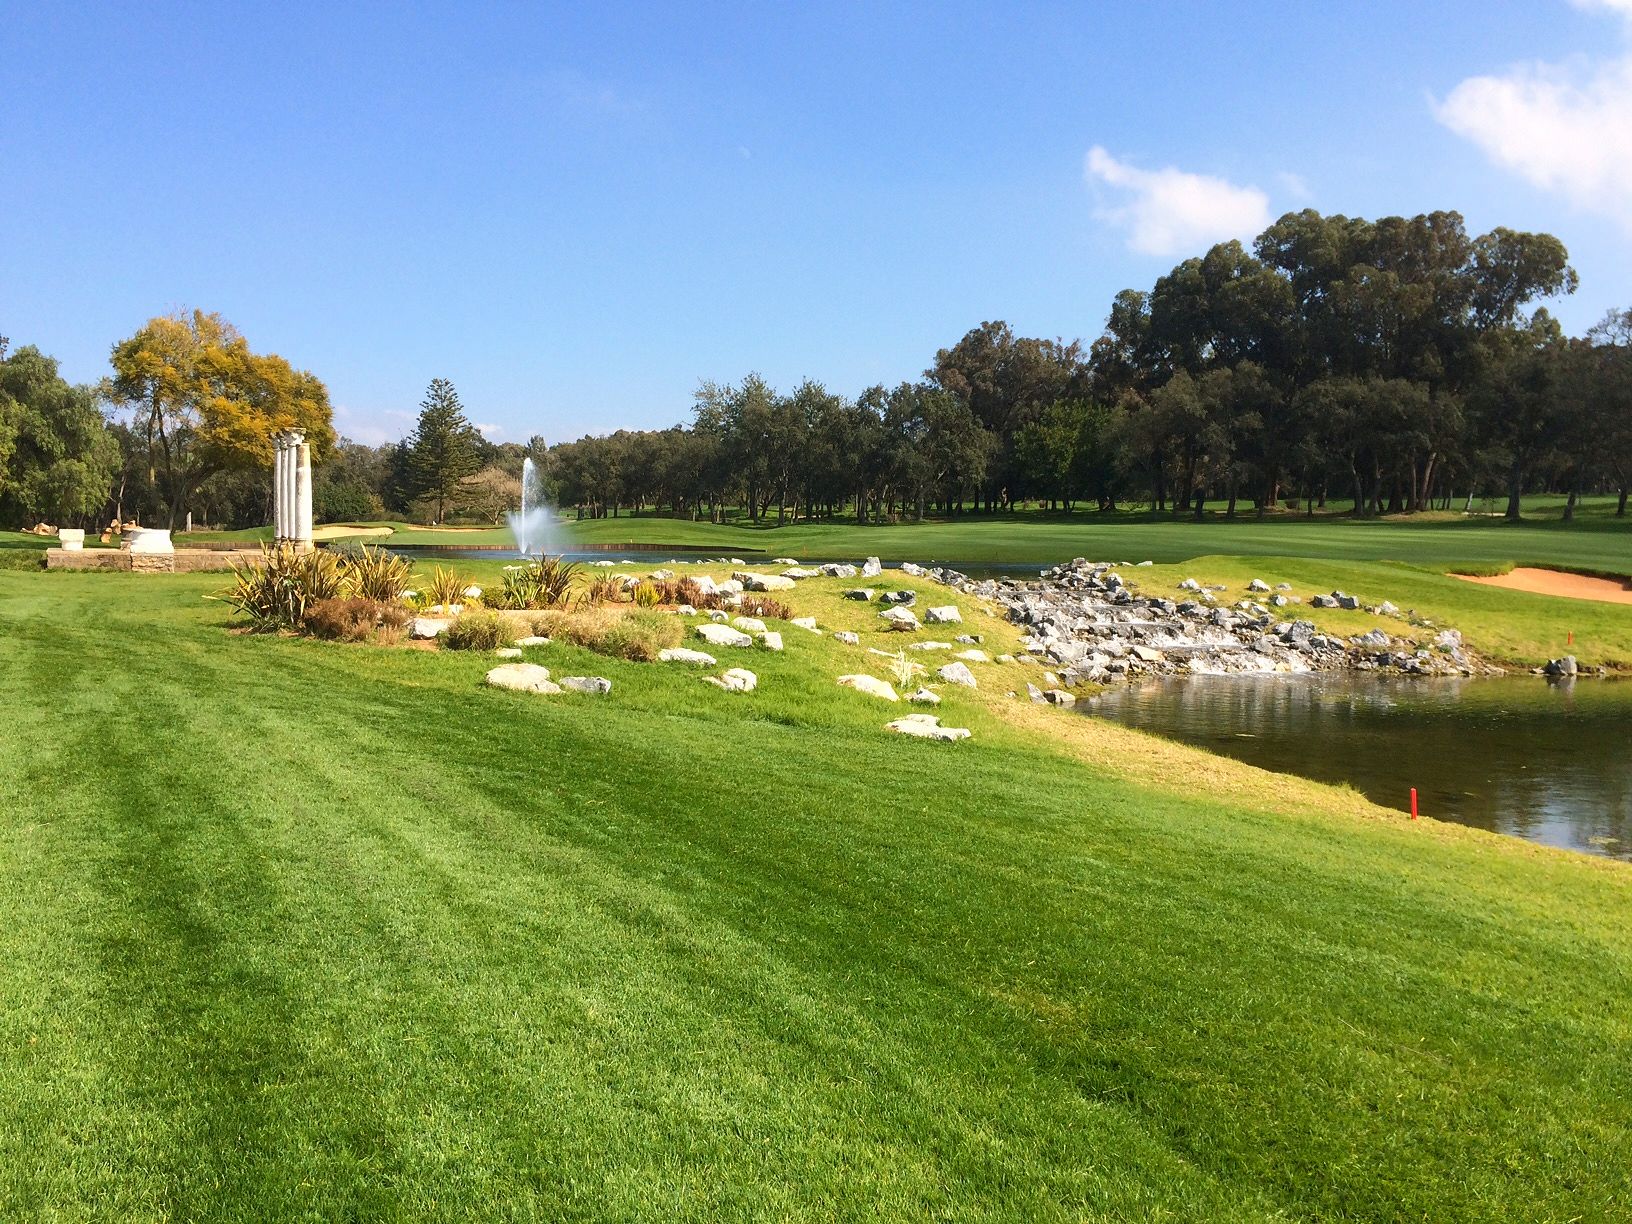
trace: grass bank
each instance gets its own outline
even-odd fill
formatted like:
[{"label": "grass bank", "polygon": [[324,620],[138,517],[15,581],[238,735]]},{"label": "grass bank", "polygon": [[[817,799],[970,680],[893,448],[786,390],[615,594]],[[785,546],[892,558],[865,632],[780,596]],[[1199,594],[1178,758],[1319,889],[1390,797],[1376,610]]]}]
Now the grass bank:
[{"label": "grass bank", "polygon": [[[0,1201],[22,1218],[651,1218],[1268,1219],[1292,1217],[1610,1219],[1629,1197],[1632,956],[1627,868],[1426,821],[1413,826],[1346,793],[1259,772],[1060,711],[1008,706],[994,664],[977,692],[945,690],[944,718],[977,734],[959,746],[903,741],[880,731],[892,708],[831,684],[868,655],[789,628],[783,654],[753,653],[757,693],[719,694],[688,669],[620,663],[552,644],[531,655],[560,672],[611,676],[609,697],[532,698],[480,688],[484,658],[228,634],[208,576],[0,573],[0,913]],[[797,593],[827,624],[873,624],[830,583]],[[971,628],[1007,633],[964,600]]]}]

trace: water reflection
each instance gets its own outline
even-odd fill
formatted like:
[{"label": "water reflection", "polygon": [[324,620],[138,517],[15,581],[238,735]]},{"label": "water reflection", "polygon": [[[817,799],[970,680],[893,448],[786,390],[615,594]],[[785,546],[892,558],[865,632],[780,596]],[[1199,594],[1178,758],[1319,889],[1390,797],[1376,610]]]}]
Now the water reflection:
[{"label": "water reflection", "polygon": [[1632,860],[1632,682],[1595,679],[1550,681],[1535,677],[1414,679],[1348,675],[1196,677],[1112,689],[1084,704],[1084,710],[1274,770],[1351,785],[1379,804],[1406,810],[1411,786],[1417,787],[1423,814],[1567,848]]}]

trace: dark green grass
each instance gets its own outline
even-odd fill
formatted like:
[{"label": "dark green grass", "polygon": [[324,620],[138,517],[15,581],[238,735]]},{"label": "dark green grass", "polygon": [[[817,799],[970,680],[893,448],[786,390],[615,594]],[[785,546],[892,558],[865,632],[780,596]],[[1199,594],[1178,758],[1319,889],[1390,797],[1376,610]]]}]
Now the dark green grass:
[{"label": "dark green grass", "polygon": [[1629,1197],[1632,951],[1626,869],[1472,833],[1152,791],[971,718],[978,740],[952,748],[895,740],[879,731],[887,708],[830,687],[832,644],[791,631],[784,656],[754,655],[762,690],[737,701],[681,670],[545,649],[551,667],[612,676],[611,697],[538,699],[480,689],[483,658],[227,635],[207,578],[0,574],[0,1109],[0,1203],[12,1218],[1149,1219],[1379,1218],[1616,1219]]}]

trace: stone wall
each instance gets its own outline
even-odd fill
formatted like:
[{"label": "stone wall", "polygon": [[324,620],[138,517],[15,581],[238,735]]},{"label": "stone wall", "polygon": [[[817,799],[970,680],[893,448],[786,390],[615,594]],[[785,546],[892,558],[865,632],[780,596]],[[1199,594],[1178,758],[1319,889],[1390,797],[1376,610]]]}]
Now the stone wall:
[{"label": "stone wall", "polygon": [[180,549],[172,553],[138,554],[126,550],[109,548],[68,551],[58,548],[46,549],[46,568],[53,570],[99,570],[146,573],[224,572],[230,570],[235,562],[252,561],[260,556],[258,551],[239,550],[225,551],[198,549]]}]

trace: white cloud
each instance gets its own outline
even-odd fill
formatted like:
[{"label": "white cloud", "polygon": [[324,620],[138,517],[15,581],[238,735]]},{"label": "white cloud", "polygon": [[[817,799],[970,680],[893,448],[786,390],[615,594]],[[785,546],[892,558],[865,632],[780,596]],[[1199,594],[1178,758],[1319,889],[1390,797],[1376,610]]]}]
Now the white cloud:
[{"label": "white cloud", "polygon": [[[1306,202],[1313,199],[1313,192],[1304,177],[1292,172],[1283,171],[1277,173],[1276,178],[1286,193],[1293,198],[1301,202]],[[1632,4],[1632,0],[1627,1]]]},{"label": "white cloud", "polygon": [[[1607,215],[1632,228],[1632,56],[1626,55],[1598,62],[1517,65],[1503,74],[1473,77],[1458,84],[1443,101],[1432,104],[1437,120],[1478,147],[1496,164],[1519,175],[1534,185],[1560,195],[1578,208]],[[1575,0],[1577,8],[1611,10],[1632,20],[1632,0]]]},{"label": "white cloud", "polygon": [[1150,172],[1118,160],[1101,146],[1094,146],[1086,157],[1086,178],[1123,193],[1128,198],[1123,206],[1099,210],[1096,216],[1126,228],[1129,248],[1140,253],[1160,256],[1191,255],[1216,242],[1231,238],[1250,238],[1268,226],[1272,219],[1266,194],[1255,187],[1240,187],[1218,177],[1196,174],[1169,167]]},{"label": "white cloud", "polygon": [[502,426],[498,424],[491,424],[475,423],[475,428],[485,437],[491,441],[501,436],[504,431]]}]

